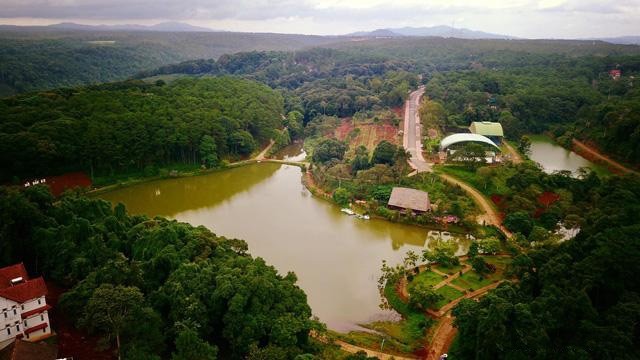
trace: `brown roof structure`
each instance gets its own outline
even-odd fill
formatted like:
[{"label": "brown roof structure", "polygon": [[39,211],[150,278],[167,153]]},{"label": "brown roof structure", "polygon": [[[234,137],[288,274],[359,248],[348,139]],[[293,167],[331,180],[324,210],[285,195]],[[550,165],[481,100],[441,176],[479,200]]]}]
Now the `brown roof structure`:
[{"label": "brown roof structure", "polygon": [[44,343],[34,343],[26,341],[17,338],[13,343],[9,345],[0,351],[0,360],[55,360],[57,357],[58,350],[56,346]]},{"label": "brown roof structure", "polygon": [[429,211],[431,209],[429,197],[427,192],[409,188],[393,187],[391,195],[388,204],[390,206],[424,212]]}]

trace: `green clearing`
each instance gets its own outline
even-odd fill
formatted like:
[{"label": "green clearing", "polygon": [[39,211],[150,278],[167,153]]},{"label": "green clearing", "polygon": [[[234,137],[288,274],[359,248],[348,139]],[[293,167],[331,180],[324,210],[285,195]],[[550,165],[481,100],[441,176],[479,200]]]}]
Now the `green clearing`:
[{"label": "green clearing", "polygon": [[427,285],[434,286],[441,282],[441,281],[445,280],[445,277],[432,271],[422,271],[422,272],[415,276],[411,282],[411,284],[416,284],[421,282],[426,284]]},{"label": "green clearing", "polygon": [[[471,185],[484,194],[489,196],[494,194],[503,195],[507,194],[510,190],[505,181],[515,173],[511,168],[502,167],[497,171],[492,171],[490,176],[482,176],[475,171],[462,166],[454,165],[446,165],[444,166],[437,166],[436,169],[444,173],[455,177]],[[489,167],[484,168],[491,169]]]},{"label": "green clearing", "polygon": [[462,265],[457,265],[448,267],[440,265],[436,265],[432,267],[432,268],[446,274],[452,275],[460,271],[463,267]]},{"label": "green clearing", "polygon": [[438,302],[434,305],[434,308],[439,309],[451,302],[463,296],[464,294],[458,290],[447,285],[436,290],[436,293],[443,296],[443,299]]}]

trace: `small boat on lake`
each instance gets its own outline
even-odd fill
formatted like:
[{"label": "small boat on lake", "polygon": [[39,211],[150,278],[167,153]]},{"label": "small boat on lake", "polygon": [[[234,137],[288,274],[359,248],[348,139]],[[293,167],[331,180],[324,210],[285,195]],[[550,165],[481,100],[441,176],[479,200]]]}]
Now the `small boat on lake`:
[{"label": "small boat on lake", "polygon": [[341,211],[342,212],[348,215],[351,215],[349,216],[355,215],[355,212],[350,209],[346,208],[342,208]]}]

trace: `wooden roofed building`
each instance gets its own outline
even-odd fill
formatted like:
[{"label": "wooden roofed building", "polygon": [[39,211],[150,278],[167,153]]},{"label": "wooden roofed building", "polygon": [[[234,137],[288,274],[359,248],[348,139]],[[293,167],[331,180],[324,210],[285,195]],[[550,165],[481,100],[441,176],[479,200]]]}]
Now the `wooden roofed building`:
[{"label": "wooden roofed building", "polygon": [[401,210],[409,210],[415,213],[423,213],[431,210],[431,206],[428,193],[423,191],[409,188],[398,187],[394,187],[387,205],[391,208]]}]

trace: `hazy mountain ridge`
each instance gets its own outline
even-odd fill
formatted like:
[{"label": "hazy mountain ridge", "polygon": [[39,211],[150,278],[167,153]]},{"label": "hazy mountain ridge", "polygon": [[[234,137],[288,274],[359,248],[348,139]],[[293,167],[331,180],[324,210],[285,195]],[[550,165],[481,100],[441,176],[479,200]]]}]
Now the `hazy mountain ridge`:
[{"label": "hazy mountain ridge", "polygon": [[194,26],[187,23],[177,22],[164,22],[153,25],[125,24],[119,25],[89,25],[70,22],[65,22],[61,23],[55,24],[45,26],[53,29],[78,30],[101,31],[112,31],[116,30],[133,31],[155,31],[178,32],[210,32],[217,31],[209,28]]},{"label": "hazy mountain ridge", "polygon": [[463,28],[455,28],[450,26],[440,25],[441,26],[423,27],[413,27],[391,28],[379,29],[372,31],[364,31],[347,34],[347,36],[383,37],[394,37],[417,36],[451,37],[467,39],[517,39],[517,37],[508,35],[490,33]]}]

